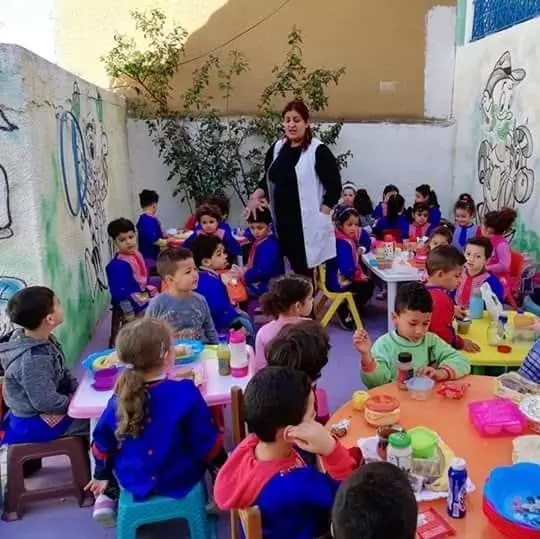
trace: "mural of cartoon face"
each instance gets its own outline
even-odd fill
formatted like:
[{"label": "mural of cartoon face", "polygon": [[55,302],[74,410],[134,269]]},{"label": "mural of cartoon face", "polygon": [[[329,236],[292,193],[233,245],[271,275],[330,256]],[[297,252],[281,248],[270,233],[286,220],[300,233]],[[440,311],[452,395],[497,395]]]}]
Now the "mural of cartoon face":
[{"label": "mural of cartoon face", "polygon": [[6,313],[7,303],[14,294],[25,287],[26,283],[20,279],[12,277],[0,276],[0,337],[4,336],[13,330],[13,326]]},{"label": "mural of cartoon face", "polygon": [[[10,197],[8,177],[6,170],[0,163],[0,240],[13,237],[11,210],[10,207]],[[7,132],[9,133],[18,129],[16,125],[10,121],[1,108],[0,110],[0,131]]]}]

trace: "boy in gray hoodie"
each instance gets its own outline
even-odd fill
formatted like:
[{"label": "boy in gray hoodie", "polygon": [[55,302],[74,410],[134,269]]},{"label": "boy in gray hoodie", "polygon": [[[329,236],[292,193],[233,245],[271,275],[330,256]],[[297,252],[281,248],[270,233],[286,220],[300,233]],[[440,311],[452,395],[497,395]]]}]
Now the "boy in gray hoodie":
[{"label": "boy in gray hoodie", "polygon": [[31,286],[20,291],[11,298],[7,306],[7,314],[14,325],[21,327],[13,332],[8,341],[0,344],[0,361],[5,372],[3,394],[9,411],[3,421],[3,444],[48,442],[58,437],[72,435],[89,436],[89,420],[73,420],[67,414],[68,406],[78,384],[76,379],[67,368],[62,348],[51,332],[63,322],[64,316],[62,306],[52,290],[41,286]]}]

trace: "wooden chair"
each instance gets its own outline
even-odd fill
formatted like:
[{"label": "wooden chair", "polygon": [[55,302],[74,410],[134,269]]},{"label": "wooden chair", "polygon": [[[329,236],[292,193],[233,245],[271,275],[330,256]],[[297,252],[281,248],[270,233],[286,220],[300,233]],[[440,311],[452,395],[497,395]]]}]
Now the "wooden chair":
[{"label": "wooden chair", "polygon": [[324,265],[317,267],[317,280],[319,291],[322,295],[314,307],[315,316],[319,316],[322,312],[327,302],[332,302],[321,320],[321,324],[324,328],[329,324],[339,307],[343,302],[347,303],[357,329],[364,329],[352,292],[333,292],[329,291],[326,285],[326,269]]},{"label": "wooden chair", "polygon": [[[239,539],[240,537],[238,522],[241,523],[246,539],[262,539],[262,526],[261,515],[258,507],[254,506],[246,509],[234,510],[230,510],[231,534],[231,539]],[[233,440],[234,444],[237,445],[246,437],[246,428],[243,407],[243,390],[234,386],[231,390],[231,412],[232,418]]]},{"label": "wooden chair", "polygon": [[514,296],[514,293],[518,291],[524,266],[524,257],[521,253],[514,251],[511,252],[510,276],[510,280],[507,294],[505,300],[511,305],[514,310],[519,309]]}]

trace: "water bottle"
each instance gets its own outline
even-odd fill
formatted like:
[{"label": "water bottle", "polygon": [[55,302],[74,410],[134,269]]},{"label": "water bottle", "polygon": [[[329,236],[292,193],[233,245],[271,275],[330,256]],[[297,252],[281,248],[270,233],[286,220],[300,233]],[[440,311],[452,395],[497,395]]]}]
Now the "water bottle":
[{"label": "water bottle", "polygon": [[248,364],[247,347],[245,334],[241,331],[231,330],[229,338],[229,346],[231,353],[230,363],[231,369],[231,376],[239,378],[245,377],[248,373]]},{"label": "water bottle", "polygon": [[451,518],[460,519],[465,517],[466,513],[465,500],[466,502],[466,487],[468,474],[467,473],[465,460],[461,458],[455,458],[451,463],[448,472],[448,489],[447,508],[448,514]]},{"label": "water bottle", "polygon": [[218,367],[218,371],[220,376],[227,376],[231,374],[231,352],[227,340],[227,335],[219,335],[219,343],[217,349]]},{"label": "water bottle", "polygon": [[474,288],[471,294],[469,303],[469,307],[468,316],[472,319],[480,319],[483,317],[484,307],[484,302],[480,288]]}]

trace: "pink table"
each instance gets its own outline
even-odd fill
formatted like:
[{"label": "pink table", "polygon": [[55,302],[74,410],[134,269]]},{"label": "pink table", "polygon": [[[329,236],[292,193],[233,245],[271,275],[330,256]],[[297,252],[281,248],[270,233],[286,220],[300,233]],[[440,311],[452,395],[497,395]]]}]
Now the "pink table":
[{"label": "pink table", "polygon": [[[204,363],[206,375],[206,383],[201,392],[209,406],[229,404],[231,388],[236,386],[244,389],[253,375],[254,353],[252,348],[248,346],[249,366],[249,374],[242,378],[234,378],[230,376],[219,376],[215,346],[209,346],[205,350],[198,361]],[[100,417],[113,393],[112,391],[102,392],[95,391],[92,387],[93,375],[88,371],[82,379],[78,388],[71,402],[68,412],[69,416],[73,418],[96,420]]]}]

